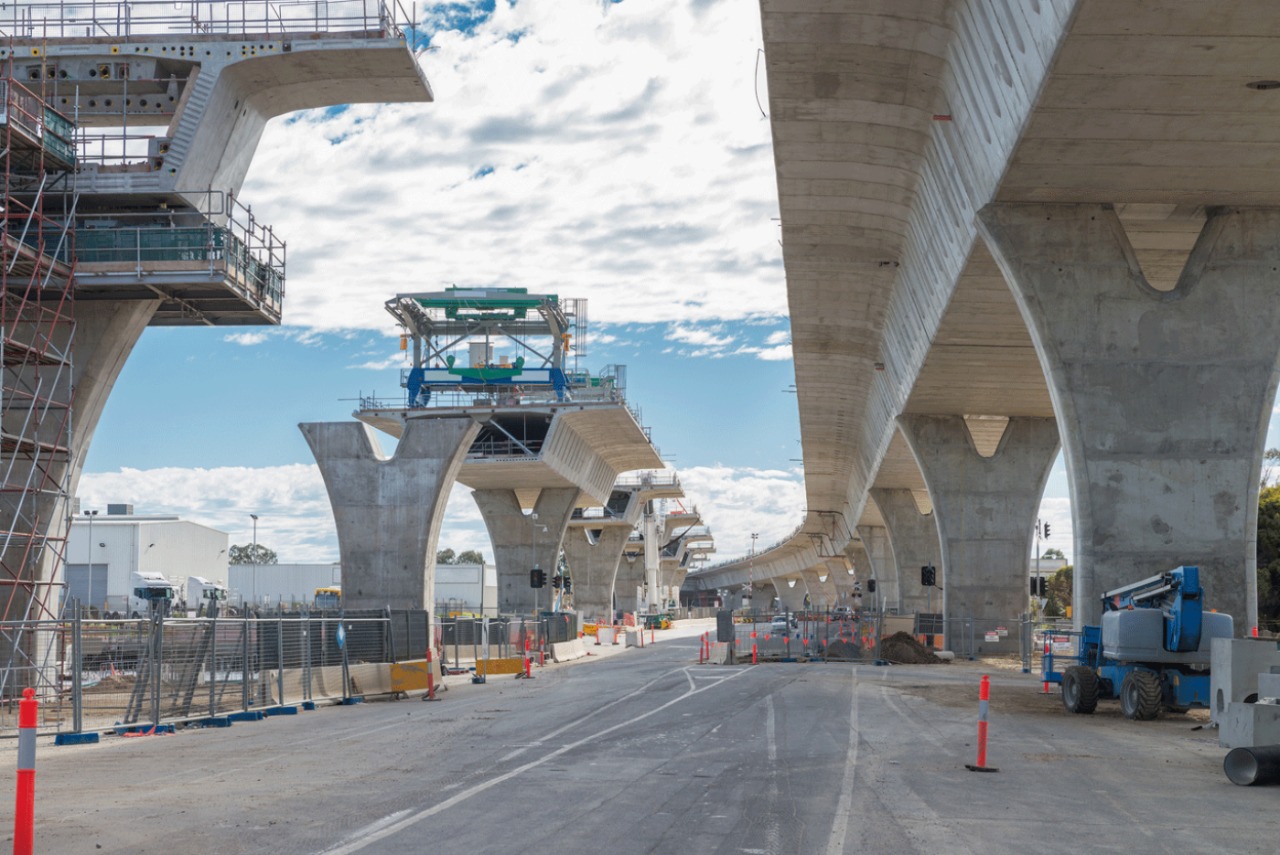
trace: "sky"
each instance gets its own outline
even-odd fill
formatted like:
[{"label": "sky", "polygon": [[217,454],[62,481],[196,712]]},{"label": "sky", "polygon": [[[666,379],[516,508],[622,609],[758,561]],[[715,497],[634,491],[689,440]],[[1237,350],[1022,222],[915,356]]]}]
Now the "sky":
[{"label": "sky", "polygon": [[[421,64],[434,90],[435,103],[349,106],[293,114],[270,122],[239,198],[289,243],[284,323],[278,328],[147,329],[120,376],[91,445],[79,491],[82,508],[130,502],[138,513],[169,513],[226,531],[235,545],[251,543],[253,514],[258,514],[257,539],[287,563],[337,560],[337,541],[325,489],[297,423],[348,420],[360,394],[398,395],[399,332],[382,304],[395,293],[461,287],[521,287],[590,301],[586,366],[627,365],[627,396],[717,539],[718,560],[746,554],[756,532],[760,549],[783,538],[801,522],[805,503],[776,191],[757,0],[486,0],[421,5]],[[493,554],[470,492],[459,485],[450,496],[439,547]],[[1071,522],[1065,468],[1058,458],[1040,510],[1052,533],[1041,546],[1071,553]]]}]

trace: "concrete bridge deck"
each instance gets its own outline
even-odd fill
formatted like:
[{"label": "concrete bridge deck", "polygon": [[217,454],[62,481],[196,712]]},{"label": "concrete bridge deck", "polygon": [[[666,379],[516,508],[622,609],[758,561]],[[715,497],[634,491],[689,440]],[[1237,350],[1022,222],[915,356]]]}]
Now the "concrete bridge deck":
[{"label": "concrete bridge deck", "polygon": [[[1088,0],[1012,4],[987,0],[922,3],[765,0],[761,3],[804,456],[807,511],[795,537],[752,561],[755,578],[790,574],[862,545],[859,533],[880,530],[887,516],[876,496],[932,494],[920,504],[937,540],[915,551],[933,555],[959,598],[963,587],[987,588],[948,604],[954,610],[982,610],[975,600],[994,595],[999,610],[1015,613],[1025,607],[1021,567],[1030,551],[1037,495],[992,512],[1007,521],[998,536],[949,509],[958,488],[946,480],[962,451],[941,462],[921,460],[921,447],[938,448],[942,429],[998,470],[1007,426],[1056,421],[1073,490],[1078,617],[1091,615],[1098,591],[1184,562],[1209,567],[1208,597],[1246,632],[1257,610],[1252,578],[1253,512],[1265,424],[1275,390],[1270,301],[1255,296],[1254,280],[1271,265],[1276,233],[1268,211],[1280,200],[1280,179],[1268,154],[1280,140],[1280,97],[1268,57],[1280,41],[1280,27],[1266,2],[1182,3]],[[1039,485],[1056,448],[1046,437],[1018,476]],[[915,567],[901,561],[872,571],[905,590]],[[708,574],[710,587],[743,575],[745,558]],[[1008,542],[999,556],[964,550],[992,537]],[[1222,398],[1203,394],[1223,374],[1239,376]]]}]

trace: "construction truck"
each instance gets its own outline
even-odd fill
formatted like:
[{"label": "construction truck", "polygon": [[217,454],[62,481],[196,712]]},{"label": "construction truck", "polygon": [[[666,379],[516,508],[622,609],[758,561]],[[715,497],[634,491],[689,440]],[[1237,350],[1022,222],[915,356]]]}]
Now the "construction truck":
[{"label": "construction truck", "polygon": [[1101,625],[1082,627],[1074,663],[1059,672],[1054,669],[1060,657],[1046,652],[1043,666],[1045,683],[1060,683],[1062,702],[1069,713],[1093,714],[1100,699],[1119,699],[1124,716],[1135,721],[1154,719],[1164,710],[1183,712],[1194,707],[1209,707],[1211,697],[1209,664],[1212,639],[1233,637],[1232,616],[1204,610],[1198,567],[1185,566],[1103,593]]}]

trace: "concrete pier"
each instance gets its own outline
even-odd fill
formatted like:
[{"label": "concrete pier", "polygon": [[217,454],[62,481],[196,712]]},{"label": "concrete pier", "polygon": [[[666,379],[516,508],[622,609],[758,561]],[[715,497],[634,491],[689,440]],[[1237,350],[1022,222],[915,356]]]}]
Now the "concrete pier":
[{"label": "concrete pier", "polygon": [[470,418],[415,420],[405,431],[392,457],[387,458],[377,446],[371,428],[361,423],[304,423],[299,425],[319,465],[333,508],[343,572],[343,606],[349,609],[394,607],[434,609],[434,564],[442,518],[451,487],[479,425]]},{"label": "concrete pier", "polygon": [[863,583],[864,595],[867,589],[867,581],[873,577],[877,583],[877,590],[874,598],[863,601],[883,607],[886,611],[897,611],[901,608],[900,589],[898,581],[898,568],[894,561],[887,527],[867,525],[858,527],[857,531],[861,540],[867,564],[858,564],[858,578]]},{"label": "concrete pier", "polygon": [[573,582],[574,608],[583,615],[612,619],[615,610],[614,599],[615,582],[624,548],[635,524],[600,521],[598,527],[570,525],[563,542],[563,548]]},{"label": "concrete pier", "polygon": [[[1057,426],[1053,419],[1010,418],[993,455],[985,457],[978,452],[963,416],[900,416],[899,425],[923,473],[932,500],[940,544],[939,579],[943,583],[942,610],[948,620],[948,646],[968,650],[967,643],[953,636],[959,620],[972,618],[975,639],[983,639],[985,631],[1008,626],[1028,609],[1027,558],[1031,551],[1040,498],[1059,447]],[[978,654],[1018,652],[1019,638],[1014,632],[996,642],[974,641]]]},{"label": "concrete pier", "polygon": [[1256,519],[1261,459],[1277,382],[1277,358],[1280,354],[1280,302],[1276,298],[1276,270],[1280,268],[1280,209],[1212,209],[1172,290],[1154,289],[1140,267],[1123,225],[1109,205],[999,204],[980,211],[981,231],[1014,291],[1049,382],[1062,434],[1074,508],[1075,622],[1095,623],[1102,591],[1181,565],[1198,565],[1208,607],[1233,615],[1237,634],[1247,634],[1256,622]]},{"label": "concrete pier", "polygon": [[[536,609],[551,608],[555,592],[550,580],[555,576],[562,540],[581,491],[577,487],[541,489],[530,514],[525,514],[514,489],[485,489],[472,492],[484,520],[494,551],[498,580],[498,608],[502,614],[533,614]],[[546,572],[547,586],[540,590],[530,587],[530,570],[536,567]]]},{"label": "concrete pier", "polygon": [[871,491],[871,497],[878,507],[885,522],[894,563],[898,572],[899,608],[902,613],[929,612],[940,612],[943,607],[941,591],[927,589],[921,585],[921,567],[930,564],[938,568],[938,584],[946,586],[941,571],[941,553],[934,513],[921,514],[911,490],[876,488]]}]

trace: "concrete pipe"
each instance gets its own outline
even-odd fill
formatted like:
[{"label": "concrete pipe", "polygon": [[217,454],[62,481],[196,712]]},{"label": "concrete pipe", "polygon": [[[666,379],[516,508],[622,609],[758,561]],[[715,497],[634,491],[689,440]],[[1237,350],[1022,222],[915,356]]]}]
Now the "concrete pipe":
[{"label": "concrete pipe", "polygon": [[1280,782],[1280,744],[1266,746],[1240,747],[1232,749],[1224,758],[1224,770],[1229,780],[1238,785],[1245,786]]}]

